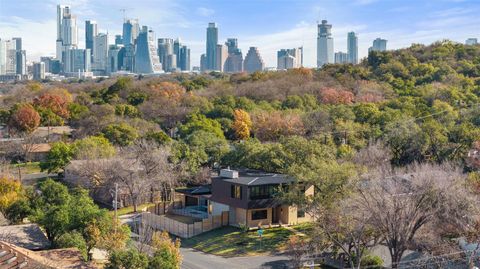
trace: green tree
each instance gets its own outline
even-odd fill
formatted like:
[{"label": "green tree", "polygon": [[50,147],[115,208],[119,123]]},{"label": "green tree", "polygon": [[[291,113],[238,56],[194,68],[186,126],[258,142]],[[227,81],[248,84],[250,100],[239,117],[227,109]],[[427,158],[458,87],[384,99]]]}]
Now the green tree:
[{"label": "green tree", "polygon": [[88,260],[88,256],[86,243],[84,238],[83,238],[82,234],[76,231],[72,231],[63,234],[58,238],[56,242],[56,246],[59,248],[77,248],[80,252],[84,260]]},{"label": "green tree", "polygon": [[47,155],[46,160],[40,163],[40,167],[42,171],[46,171],[49,173],[59,172],[65,168],[73,158],[75,152],[72,146],[64,142],[56,142],[51,145],[51,148]]},{"label": "green tree", "polygon": [[139,136],[138,131],[133,127],[125,123],[118,124],[111,124],[104,128],[102,132],[105,137],[114,145],[125,146],[131,145]]},{"label": "green tree", "polygon": [[229,146],[227,140],[224,138],[218,137],[211,134],[202,130],[194,132],[185,138],[185,142],[189,145],[190,151],[194,151],[198,156],[202,156],[200,162],[203,166],[203,164],[213,165],[214,163],[219,162],[224,155],[229,151]]},{"label": "green tree", "polygon": [[19,199],[9,205],[5,212],[5,217],[13,224],[18,224],[22,222],[25,218],[29,216],[32,212],[30,205],[27,199]]},{"label": "green tree", "polygon": [[220,138],[225,138],[222,128],[219,122],[213,119],[210,119],[205,116],[201,114],[191,114],[187,119],[186,123],[181,125],[179,128],[180,135],[184,138],[191,134],[195,131],[201,130],[212,134]]},{"label": "green tree", "polygon": [[127,250],[123,250],[115,251],[110,253],[107,264],[105,265],[105,269],[148,269],[148,257],[144,254],[133,248],[131,248]]},{"label": "green tree", "polygon": [[90,136],[80,140],[76,140],[72,145],[73,149],[73,156],[75,159],[94,158],[107,158],[115,156],[115,149],[108,139],[104,137],[100,136]]},{"label": "green tree", "polygon": [[153,257],[150,259],[148,269],[180,269],[182,258],[180,251],[180,240],[172,241],[170,237],[166,231],[161,232],[163,233],[156,232],[152,239],[152,245],[156,250]]}]

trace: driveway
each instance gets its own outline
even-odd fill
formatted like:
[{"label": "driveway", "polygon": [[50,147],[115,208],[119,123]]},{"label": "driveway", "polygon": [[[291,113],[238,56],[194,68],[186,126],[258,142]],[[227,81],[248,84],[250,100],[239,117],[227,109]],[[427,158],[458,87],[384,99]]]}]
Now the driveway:
[{"label": "driveway", "polygon": [[288,268],[287,264],[289,259],[287,256],[281,255],[254,256],[226,258],[205,253],[189,248],[181,248],[181,252],[183,256],[182,269],[226,269],[224,268],[233,269],[256,269],[260,268],[265,269],[281,269]]}]

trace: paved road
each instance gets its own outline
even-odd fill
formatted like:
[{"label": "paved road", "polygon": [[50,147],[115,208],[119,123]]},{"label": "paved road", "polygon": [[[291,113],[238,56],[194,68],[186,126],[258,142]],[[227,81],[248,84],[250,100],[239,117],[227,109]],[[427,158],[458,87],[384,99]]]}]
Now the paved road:
[{"label": "paved road", "polygon": [[273,256],[270,255],[266,256],[234,257],[230,258],[225,258],[208,254],[189,248],[181,248],[181,252],[183,256],[182,269],[259,269],[257,268],[266,269],[282,269],[287,268],[288,261],[288,257],[283,255]]}]

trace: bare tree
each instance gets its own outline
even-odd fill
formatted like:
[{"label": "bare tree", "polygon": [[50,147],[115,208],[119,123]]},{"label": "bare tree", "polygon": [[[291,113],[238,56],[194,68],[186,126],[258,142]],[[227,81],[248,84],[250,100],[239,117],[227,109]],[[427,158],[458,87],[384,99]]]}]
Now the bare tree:
[{"label": "bare tree", "polygon": [[[369,178],[361,181],[358,190],[362,209],[370,213],[372,217],[370,221],[371,225],[380,231],[389,250],[392,260],[392,268],[398,268],[403,255],[407,249],[414,248],[417,239],[422,229],[432,224],[441,225],[445,227],[467,222],[475,207],[475,202],[465,186],[464,176],[459,169],[449,164],[436,165],[428,164],[417,164],[401,169],[391,169],[387,167],[378,170],[376,174],[370,173]],[[438,238],[442,234],[434,233],[434,238]]]}]

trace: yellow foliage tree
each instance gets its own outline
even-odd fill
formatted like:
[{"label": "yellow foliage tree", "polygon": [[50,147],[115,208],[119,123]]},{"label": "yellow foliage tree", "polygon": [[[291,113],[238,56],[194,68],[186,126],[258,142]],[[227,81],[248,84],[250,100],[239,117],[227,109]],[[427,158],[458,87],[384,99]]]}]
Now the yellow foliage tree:
[{"label": "yellow foliage tree", "polygon": [[151,261],[151,268],[171,268],[180,269],[182,258],[180,251],[180,241],[178,238],[174,241],[172,241],[167,231],[160,232],[154,232],[152,239],[152,247],[156,249],[153,259]]},{"label": "yellow foliage tree", "polygon": [[234,112],[234,119],[233,128],[235,132],[236,137],[241,140],[242,140],[246,139],[250,137],[250,129],[252,125],[252,122],[249,113],[241,109],[236,109]]},{"label": "yellow foliage tree", "polygon": [[21,184],[18,180],[16,180],[6,177],[1,177],[0,180],[0,212],[5,213],[6,209],[13,203],[21,197],[21,193],[22,189]]}]

